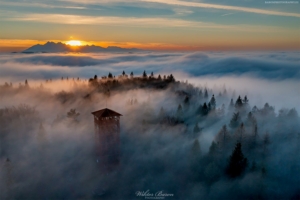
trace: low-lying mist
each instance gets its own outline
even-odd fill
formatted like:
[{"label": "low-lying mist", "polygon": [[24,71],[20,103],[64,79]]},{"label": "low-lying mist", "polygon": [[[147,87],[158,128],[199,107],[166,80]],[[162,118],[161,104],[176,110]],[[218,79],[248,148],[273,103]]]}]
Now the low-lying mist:
[{"label": "low-lying mist", "polygon": [[[0,56],[0,157],[0,199],[146,199],[140,192],[171,194],[163,199],[296,199],[300,197],[299,175],[300,165],[299,149],[300,141],[299,96],[299,61],[295,52],[257,53],[233,53],[229,55],[221,53],[188,53],[99,54],[77,55],[62,54],[4,55]],[[121,153],[119,166],[110,171],[103,170],[95,158],[95,144],[94,121],[92,112],[106,107],[121,113]],[[113,77],[106,77],[110,71]]]}]

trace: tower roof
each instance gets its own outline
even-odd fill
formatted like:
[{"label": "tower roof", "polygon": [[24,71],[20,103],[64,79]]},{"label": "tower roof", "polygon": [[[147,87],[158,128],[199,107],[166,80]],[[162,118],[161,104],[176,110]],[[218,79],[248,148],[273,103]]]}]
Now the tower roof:
[{"label": "tower roof", "polygon": [[107,108],[99,110],[91,113],[93,114],[93,115],[99,118],[108,117],[122,116],[121,114]]}]

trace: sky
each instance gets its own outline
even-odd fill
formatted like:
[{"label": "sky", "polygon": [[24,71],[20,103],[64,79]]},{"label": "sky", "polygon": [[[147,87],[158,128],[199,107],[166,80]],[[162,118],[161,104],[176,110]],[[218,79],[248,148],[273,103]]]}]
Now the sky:
[{"label": "sky", "polygon": [[111,46],[157,50],[252,50],[300,50],[300,8],[299,1],[228,0],[116,0],[26,0],[0,0],[0,51],[5,52],[23,50],[37,43],[42,44],[48,41],[63,42],[70,40],[81,40],[85,44],[93,44],[106,47]]}]

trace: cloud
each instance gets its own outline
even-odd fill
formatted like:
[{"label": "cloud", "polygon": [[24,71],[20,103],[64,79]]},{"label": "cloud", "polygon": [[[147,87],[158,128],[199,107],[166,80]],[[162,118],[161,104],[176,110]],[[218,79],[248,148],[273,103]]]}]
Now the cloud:
[{"label": "cloud", "polygon": [[196,2],[192,2],[175,0],[141,0],[145,2],[159,3],[163,4],[179,6],[192,7],[202,8],[213,9],[229,10],[234,11],[244,12],[260,14],[267,15],[286,16],[287,17],[300,17],[300,14],[298,13],[291,13],[276,11],[268,10],[253,8],[242,7],[234,6],[230,6],[214,4],[200,3]]},{"label": "cloud", "polygon": [[196,76],[222,76],[233,75],[238,76],[243,75],[256,76],[267,79],[295,79],[300,78],[300,73],[299,64],[300,60],[296,52],[287,52],[253,53],[239,53],[235,52],[231,53],[213,53],[208,52],[198,53],[161,53],[154,52],[150,53],[120,54],[60,54],[36,54],[25,56],[21,54],[16,54],[11,57],[3,57],[0,61],[4,66],[10,66],[14,63],[33,65],[44,65],[55,66],[58,71],[60,66],[67,67],[78,68],[85,67],[102,70],[105,68],[106,73],[109,69],[114,71],[130,69],[131,67],[137,73],[141,73],[145,69],[156,72],[165,71],[181,71]]},{"label": "cloud", "polygon": [[[229,156],[234,148],[236,130],[228,127],[231,138],[226,148],[216,152],[221,154],[208,154],[210,145],[224,124],[228,125],[233,113],[228,107],[231,98],[237,99],[237,95],[249,95],[249,110],[255,105],[262,108],[266,102],[276,107],[276,115],[281,107],[299,109],[299,78],[283,72],[291,70],[298,74],[299,52],[213,52],[179,53],[153,52],[152,53],[116,54],[2,54],[0,58],[0,89],[1,93],[0,110],[0,165],[4,167],[0,172],[0,199],[25,199],[140,199],[135,192],[149,190],[154,193],[161,190],[173,194],[175,199],[238,199],[259,197],[268,199],[291,198],[299,193],[298,156],[299,138],[299,118],[264,116],[265,114],[254,114],[258,127],[258,135],[255,146],[247,147],[247,138],[243,138],[243,154],[248,158],[249,166],[245,175],[235,179],[229,179],[225,174]],[[108,107],[122,114],[120,126],[121,130],[120,144],[121,154],[119,167],[109,172],[103,172],[95,158],[94,120],[90,112]],[[132,70],[137,77],[145,70],[149,74],[153,69],[154,75],[174,73],[177,80],[186,80],[193,85],[182,82],[166,89],[147,89],[142,81],[143,89],[134,85],[123,88],[122,80],[119,88],[114,89],[114,83],[109,97],[102,92],[102,88],[95,89],[87,86],[86,78],[103,75],[110,71],[116,76],[124,70],[128,75]],[[218,108],[225,103],[225,113],[221,116],[211,115],[204,117],[194,115],[200,104],[209,101],[199,95],[199,89],[208,88],[210,98],[215,93]],[[160,108],[163,107],[167,115],[176,116],[178,104],[183,104],[184,113],[180,116],[186,123],[172,126],[161,122]],[[250,137],[253,132],[253,127],[246,124],[248,112],[241,111],[242,120],[245,124],[245,136]],[[194,139],[198,139],[201,152],[195,160],[191,155]],[[67,117],[67,112],[74,107],[79,114],[77,122]],[[178,95],[179,91],[185,91],[192,94],[189,105],[184,104],[184,96]],[[203,129],[199,135],[193,135],[193,128],[197,122]],[[18,87],[18,80],[24,82],[25,78],[29,80],[29,87]],[[266,131],[270,133],[270,144],[263,146]],[[258,164],[255,172],[250,171],[253,160]],[[3,86],[5,77],[7,82],[13,82],[13,87]],[[221,97],[216,95],[226,89],[228,94]],[[138,104],[130,105],[128,100],[137,99]],[[44,82],[49,77],[53,78],[52,82]],[[78,82],[71,77],[81,77]],[[255,73],[250,75],[251,68]],[[11,159],[9,164],[5,158]]]},{"label": "cloud", "polygon": [[19,14],[15,13],[13,17],[4,16],[4,19],[11,21],[29,21],[49,23],[66,24],[78,24],[97,25],[120,26],[145,27],[180,27],[199,28],[218,29],[222,29],[231,31],[254,32],[265,32],[269,33],[270,31],[282,33],[288,31],[276,26],[245,25],[244,24],[234,25],[227,25],[197,21],[186,20],[170,18],[149,18],[127,17],[103,16],[72,15],[60,14]]}]

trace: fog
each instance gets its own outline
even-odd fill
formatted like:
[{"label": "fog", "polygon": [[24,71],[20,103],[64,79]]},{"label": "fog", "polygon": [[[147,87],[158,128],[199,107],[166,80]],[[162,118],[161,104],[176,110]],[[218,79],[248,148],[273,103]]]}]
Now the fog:
[{"label": "fog", "polygon": [[[137,195],[139,191],[160,192],[174,195],[163,199],[297,199],[300,195],[299,179],[300,159],[299,154],[300,134],[299,111],[300,83],[299,52],[211,52],[189,53],[150,53],[117,54],[1,54],[0,59],[0,179],[1,199],[143,199],[146,197]],[[115,169],[108,171],[102,169],[95,158],[95,138],[92,112],[106,107],[121,113],[121,148],[120,163]],[[240,142],[242,152],[247,161],[245,166],[240,165],[241,173],[231,172],[230,157]],[[124,70],[127,75],[133,72],[134,78],[123,76],[119,77]],[[71,109],[76,109],[77,117],[68,115]],[[110,71],[115,78],[103,79]],[[147,77],[142,78],[144,69],[147,73]],[[172,73],[176,80],[169,77]],[[229,105],[232,98],[234,105]],[[158,79],[159,73],[162,79]]]}]

